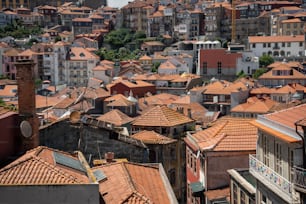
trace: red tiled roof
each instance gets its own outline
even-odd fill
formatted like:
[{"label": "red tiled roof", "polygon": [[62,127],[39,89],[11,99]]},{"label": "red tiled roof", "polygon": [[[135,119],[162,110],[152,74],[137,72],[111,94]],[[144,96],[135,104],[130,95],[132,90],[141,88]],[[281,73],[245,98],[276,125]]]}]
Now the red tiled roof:
[{"label": "red tiled roof", "polygon": [[168,137],[166,137],[157,133],[153,131],[149,131],[145,130],[140,132],[139,132],[131,136],[133,138],[141,141],[145,144],[167,144],[172,143],[177,141]]},{"label": "red tiled roof", "polygon": [[174,126],[188,123],[193,122],[193,120],[184,115],[165,106],[157,106],[153,107],[149,110],[141,115],[137,118],[136,118],[132,124],[135,126],[149,126],[170,127]]},{"label": "red tiled roof", "polygon": [[101,121],[113,124],[117,126],[121,126],[125,124],[129,123],[134,120],[134,119],[121,112],[120,110],[114,109],[102,115],[97,118],[98,121]]},{"label": "red tiled roof", "polygon": [[212,201],[225,198],[230,197],[230,188],[225,188],[223,189],[209,190],[205,192],[204,193],[206,197],[209,201]]},{"label": "red tiled roof", "polygon": [[283,35],[285,36],[249,36],[249,43],[259,43],[276,42],[304,42],[304,35],[291,36],[287,36]]},{"label": "red tiled roof", "polygon": [[131,163],[121,162],[117,163],[112,163],[92,168],[94,170],[98,169],[103,171],[107,178],[107,179],[100,181],[99,186],[99,191],[106,203],[137,203],[141,204],[148,203],[161,203],[165,204],[170,203],[168,196],[169,191],[167,189],[164,183],[162,176],[160,174],[159,169],[160,168],[156,167]]},{"label": "red tiled roof", "polygon": [[221,48],[217,48],[219,49],[201,49],[199,55],[200,53],[200,59],[201,67],[202,67],[204,62],[206,62],[208,68],[216,68],[217,70],[217,64],[222,58],[222,68],[236,68],[236,65],[237,59],[242,57],[242,54],[240,53],[231,53],[226,50],[227,49]]},{"label": "red tiled roof", "polygon": [[[287,69],[283,66],[279,69],[279,67],[276,67],[269,71],[263,74],[258,78],[260,79],[306,79],[306,76],[300,72],[292,68],[288,67],[287,68]],[[273,74],[273,70],[285,70],[285,69],[288,70],[292,70],[292,75],[275,75]]]},{"label": "red tiled roof", "polygon": [[259,129],[263,130],[263,131],[268,133],[269,134],[279,138],[284,141],[286,142],[293,143],[300,142],[300,140],[298,140],[292,137],[280,132],[279,131],[264,125],[263,124],[256,121],[252,121],[251,123]]},{"label": "red tiled roof", "polygon": [[240,104],[231,109],[231,112],[235,112],[254,113],[259,113],[263,114],[264,113],[268,113],[273,107],[274,106],[278,104],[279,103],[268,98],[262,98],[252,97],[248,99],[246,103]]},{"label": "red tiled roof", "polygon": [[4,85],[6,86],[2,89],[0,89],[0,95],[1,99],[3,97],[13,97],[17,95],[17,85]]},{"label": "red tiled roof", "polygon": [[302,105],[297,106],[280,111],[273,113],[264,115],[264,117],[277,123],[281,124],[290,128],[295,129],[295,122],[302,119],[306,117],[306,104],[302,104]]},{"label": "red tiled roof", "polygon": [[27,152],[22,156],[5,167],[0,170],[0,184],[9,185],[18,185],[22,184],[27,185],[33,185],[42,184],[46,185],[63,184],[68,184],[89,183],[89,179],[84,173],[70,167],[66,166],[65,167],[57,163],[55,159],[54,152],[58,154],[62,155],[75,161],[79,161],[77,156],[56,150],[41,146],[38,147]]},{"label": "red tiled roof", "polygon": [[[206,129],[195,133],[191,135],[192,139],[197,145],[200,150],[213,151],[235,151],[252,150],[256,150],[257,132],[257,128],[251,124],[252,119],[245,119],[228,117],[224,117],[216,121],[212,127]],[[185,139],[188,140],[188,138]]]},{"label": "red tiled roof", "polygon": [[79,47],[72,47],[71,50],[70,59],[73,60],[87,60],[94,59],[98,59],[100,58],[96,55],[88,51],[87,49]]},{"label": "red tiled roof", "polygon": [[145,110],[146,108],[157,105],[168,105],[175,101],[179,98],[179,96],[171,94],[165,93],[161,93],[159,94],[158,94],[150,96],[146,96],[142,98],[139,98],[138,103],[141,110]]}]

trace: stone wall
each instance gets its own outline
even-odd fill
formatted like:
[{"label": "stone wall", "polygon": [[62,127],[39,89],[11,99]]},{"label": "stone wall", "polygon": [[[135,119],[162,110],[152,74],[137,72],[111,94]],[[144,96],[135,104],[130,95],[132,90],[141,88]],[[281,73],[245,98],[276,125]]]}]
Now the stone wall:
[{"label": "stone wall", "polygon": [[64,151],[71,152],[78,150],[82,152],[87,160],[90,164],[95,159],[104,159],[104,154],[107,152],[115,152],[115,158],[125,158],[132,162],[148,162],[148,151],[143,147],[137,146],[137,145],[122,141],[117,139],[119,137],[116,133],[108,131],[103,129],[85,125],[81,124],[71,124],[68,120],[64,120],[42,128],[40,130],[40,145],[46,146]]}]

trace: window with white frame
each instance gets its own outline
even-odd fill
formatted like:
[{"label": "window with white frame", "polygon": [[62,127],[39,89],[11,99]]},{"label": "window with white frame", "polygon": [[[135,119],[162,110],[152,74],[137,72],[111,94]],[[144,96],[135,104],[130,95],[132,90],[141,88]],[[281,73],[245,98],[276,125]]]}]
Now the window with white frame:
[{"label": "window with white frame", "polygon": [[269,166],[269,140],[267,136],[263,134],[262,135],[262,140],[263,156],[263,161],[265,165]]},{"label": "window with white frame", "polygon": [[275,145],[275,171],[281,175],[283,174],[282,163],[282,145],[278,142],[276,140]]}]

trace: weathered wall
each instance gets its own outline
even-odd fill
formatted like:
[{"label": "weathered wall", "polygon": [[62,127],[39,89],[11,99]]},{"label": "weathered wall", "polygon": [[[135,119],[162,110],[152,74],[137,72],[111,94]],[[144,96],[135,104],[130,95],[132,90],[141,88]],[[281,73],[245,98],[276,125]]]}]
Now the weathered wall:
[{"label": "weathered wall", "polygon": [[87,185],[29,185],[21,186],[23,185],[13,186],[0,186],[0,203],[12,204],[19,203],[42,203],[46,204],[61,203],[87,204],[99,204],[99,197],[100,199],[99,190],[99,184],[91,184]]},{"label": "weathered wall", "polygon": [[244,152],[228,152],[212,153],[211,155],[207,156],[207,186],[206,186],[208,190],[212,189],[221,188],[225,186],[229,186],[230,180],[229,175],[227,172],[228,169],[239,168],[248,168],[249,166],[249,154],[255,154],[255,151],[248,151]]},{"label": "weathered wall", "polygon": [[94,159],[104,159],[104,154],[107,152],[115,152],[115,158],[126,158],[130,161],[135,162],[148,162],[148,154],[145,148],[141,147],[116,139],[117,135],[106,130],[85,125],[81,126],[78,124],[72,126],[68,120],[66,121],[62,121],[41,129],[40,132],[40,145],[44,145],[52,148],[59,149],[65,151],[71,152],[76,150],[80,150],[88,161],[90,160],[90,164]]}]

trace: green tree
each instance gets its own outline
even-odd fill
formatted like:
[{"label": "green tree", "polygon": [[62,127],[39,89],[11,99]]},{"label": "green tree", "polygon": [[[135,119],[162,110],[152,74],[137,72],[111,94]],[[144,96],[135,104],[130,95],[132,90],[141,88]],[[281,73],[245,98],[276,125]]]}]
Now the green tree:
[{"label": "green tree", "polygon": [[161,63],[159,62],[154,62],[152,68],[151,72],[152,71],[153,72],[157,72],[158,71],[158,67],[159,67]]},{"label": "green tree", "polygon": [[245,71],[241,70],[237,75],[238,80],[240,78],[242,78],[248,76],[243,72]]},{"label": "green tree", "polygon": [[1,107],[5,106],[5,101],[4,103],[3,99],[0,98],[0,106],[3,106]]},{"label": "green tree", "polygon": [[261,68],[257,69],[253,75],[254,80],[255,79],[258,79],[261,75],[265,73],[267,70],[266,68]]},{"label": "green tree", "polygon": [[55,41],[54,39],[55,43],[57,43],[55,42],[61,41],[61,37],[60,36],[56,36]]},{"label": "green tree", "polygon": [[134,35],[134,39],[142,39],[146,38],[146,35],[144,31],[137,31]]},{"label": "green tree", "polygon": [[112,31],[105,36],[104,41],[105,42],[109,44],[112,48],[113,49],[119,49],[120,47],[124,47],[125,44],[132,41],[132,37],[133,37],[130,31],[130,30],[122,28],[121,29],[115,30]]},{"label": "green tree", "polygon": [[274,59],[269,55],[264,55],[259,58],[259,64],[261,68],[266,67],[274,62]]}]

